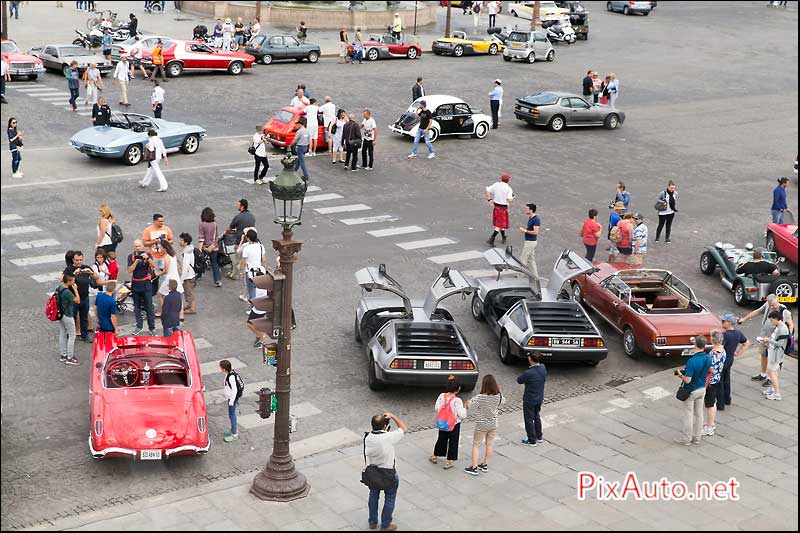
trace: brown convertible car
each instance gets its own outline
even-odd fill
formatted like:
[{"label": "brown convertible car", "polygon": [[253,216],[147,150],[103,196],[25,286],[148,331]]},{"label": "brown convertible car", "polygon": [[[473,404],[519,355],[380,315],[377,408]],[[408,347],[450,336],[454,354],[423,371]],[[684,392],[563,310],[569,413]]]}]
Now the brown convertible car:
[{"label": "brown convertible car", "polygon": [[711,329],[721,328],[721,320],[698,302],[692,289],[669,271],[653,269],[636,269],[627,264],[597,263],[597,272],[580,276],[573,280],[571,290],[574,299],[589,306],[623,335],[623,347],[626,354],[634,359],[642,352],[654,356],[689,355],[693,353],[693,336],[704,335],[709,338]]}]

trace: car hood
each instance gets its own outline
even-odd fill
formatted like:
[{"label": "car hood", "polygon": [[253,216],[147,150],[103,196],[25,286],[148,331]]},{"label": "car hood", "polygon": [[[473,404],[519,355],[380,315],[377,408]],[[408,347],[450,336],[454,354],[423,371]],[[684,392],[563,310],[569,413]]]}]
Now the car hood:
[{"label": "car hood", "polygon": [[159,395],[159,400],[139,401],[122,400],[105,404],[104,425],[104,436],[115,441],[114,446],[131,449],[160,449],[171,448],[185,444],[186,438],[192,435],[196,422],[189,396],[177,395],[177,399],[168,400]]},{"label": "car hood", "polygon": [[3,58],[5,58],[8,63],[17,62],[43,62],[40,58],[29,54],[18,52],[11,52],[2,54]]},{"label": "car hood", "polygon": [[146,133],[137,133],[130,130],[105,126],[94,126],[82,130],[78,132],[71,137],[70,141],[82,144],[86,144],[98,146],[105,146],[113,144],[117,142],[128,142],[134,139],[142,141],[146,138]]},{"label": "car hood", "polygon": [[703,335],[709,337],[711,330],[722,328],[721,320],[715,314],[708,312],[701,313],[687,314],[648,314],[647,319],[654,327],[660,336],[673,337]]}]

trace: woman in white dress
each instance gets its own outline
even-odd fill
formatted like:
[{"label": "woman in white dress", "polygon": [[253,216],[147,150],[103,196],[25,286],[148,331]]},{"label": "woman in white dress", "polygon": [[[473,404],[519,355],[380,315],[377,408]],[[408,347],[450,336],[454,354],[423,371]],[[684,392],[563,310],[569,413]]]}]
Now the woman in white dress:
[{"label": "woman in white dress", "polygon": [[332,162],[336,164],[337,158],[337,153],[339,156],[339,162],[345,162],[344,153],[344,149],[342,141],[342,134],[344,126],[347,122],[346,111],[340,108],[337,112],[336,120],[332,123],[331,128],[335,127],[335,132],[332,132],[333,136],[333,150],[331,151],[332,157]]},{"label": "woman in white dress", "polygon": [[[159,301],[159,310],[163,305],[164,298],[169,292],[169,279],[175,279],[178,284],[177,292],[183,293],[183,285],[180,273],[179,262],[174,248],[166,240],[162,240],[161,245],[167,254],[164,258],[164,269],[158,274],[160,278],[159,283],[158,297]],[[161,316],[159,312],[156,316]],[[183,316],[183,310],[180,315]]]}]

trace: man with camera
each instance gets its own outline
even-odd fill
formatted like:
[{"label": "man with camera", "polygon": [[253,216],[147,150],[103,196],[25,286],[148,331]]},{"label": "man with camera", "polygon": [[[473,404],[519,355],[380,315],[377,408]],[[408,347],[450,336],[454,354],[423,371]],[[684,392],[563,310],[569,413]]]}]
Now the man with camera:
[{"label": "man with camera", "polygon": [[80,323],[80,339],[84,342],[90,343],[93,339],[88,335],[88,318],[90,306],[90,302],[89,291],[92,281],[97,282],[97,277],[92,268],[83,264],[84,257],[81,251],[75,251],[72,256],[72,265],[66,267],[63,272],[64,275],[70,275],[74,277],[77,294],[80,300],[74,304],[73,316],[79,315]]},{"label": "man with camera", "polygon": [[683,399],[684,407],[683,434],[675,442],[688,446],[700,442],[703,423],[703,410],[706,391],[706,376],[711,372],[712,358],[708,355],[711,350],[711,346],[706,346],[706,338],[701,335],[694,338],[695,353],[687,362],[684,370],[675,370],[675,375],[681,379],[681,387],[689,394]]},{"label": "man with camera", "polygon": [[[394,471],[395,483],[388,488],[380,489],[371,487],[368,502],[369,516],[368,520],[370,529],[376,529],[378,525],[378,506],[381,489],[385,496],[384,506],[381,514],[380,527],[381,531],[392,531],[397,529],[397,525],[391,522],[399,484],[399,477],[395,471],[396,457],[395,446],[408,430],[407,426],[394,414],[387,412],[373,417],[371,421],[372,432],[366,434],[364,440],[364,449],[365,461],[368,467],[373,466],[379,468],[384,472],[387,470]],[[397,425],[397,430],[391,430],[391,421]]]},{"label": "man with camera", "polygon": [[134,314],[136,322],[136,328],[132,334],[137,335],[143,331],[143,320],[141,314],[142,305],[146,313],[149,332],[151,336],[155,336],[155,317],[152,299],[153,295],[152,284],[156,264],[151,255],[145,251],[143,240],[137,239],[134,243],[134,252],[128,256],[128,271],[131,275],[131,289],[134,302]]}]

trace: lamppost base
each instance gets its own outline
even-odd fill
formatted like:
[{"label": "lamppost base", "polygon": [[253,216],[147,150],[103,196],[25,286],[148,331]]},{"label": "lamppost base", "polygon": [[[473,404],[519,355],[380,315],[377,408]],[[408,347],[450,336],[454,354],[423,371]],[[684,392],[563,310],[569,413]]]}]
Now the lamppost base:
[{"label": "lamppost base", "polygon": [[291,477],[286,478],[282,477],[280,472],[273,472],[268,468],[257,474],[250,489],[250,493],[262,500],[270,501],[285,502],[291,501],[303,498],[307,496],[311,488],[304,475],[293,468],[291,472]]}]

